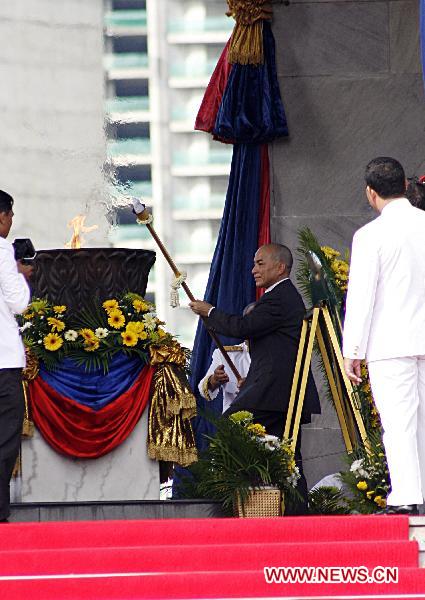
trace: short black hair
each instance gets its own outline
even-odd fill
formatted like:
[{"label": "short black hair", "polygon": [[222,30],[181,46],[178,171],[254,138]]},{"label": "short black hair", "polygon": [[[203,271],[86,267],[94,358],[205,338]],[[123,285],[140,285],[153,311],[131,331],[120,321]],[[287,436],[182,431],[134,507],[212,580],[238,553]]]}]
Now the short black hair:
[{"label": "short black hair", "polygon": [[11,211],[14,203],[14,201],[11,195],[4,191],[0,190],[0,213],[7,213]]},{"label": "short black hair", "polygon": [[287,246],[277,243],[273,243],[268,245],[272,252],[272,254],[275,260],[282,263],[286,265],[288,273],[290,273],[292,268],[293,262],[293,258],[291,250]]},{"label": "short black hair", "polygon": [[375,191],[381,198],[386,199],[402,196],[405,194],[406,184],[405,173],[403,167],[397,160],[390,157],[378,157],[370,161],[366,167],[365,174],[365,178],[367,185]]},{"label": "short black hair", "polygon": [[406,196],[412,205],[422,210],[425,210],[425,181],[419,180],[418,177],[413,177],[408,179],[408,183],[406,191]]}]

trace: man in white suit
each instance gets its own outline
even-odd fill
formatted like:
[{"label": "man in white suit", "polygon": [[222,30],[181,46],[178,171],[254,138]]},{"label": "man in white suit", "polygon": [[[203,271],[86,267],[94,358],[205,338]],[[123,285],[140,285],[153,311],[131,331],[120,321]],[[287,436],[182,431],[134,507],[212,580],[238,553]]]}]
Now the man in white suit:
[{"label": "man in white suit", "polygon": [[405,175],[401,164],[392,158],[382,157],[371,161],[366,168],[366,193],[370,206],[381,215],[357,231],[353,239],[344,331],[343,349],[345,370],[352,383],[360,383],[360,361],[366,357],[373,394],[380,415],[384,431],[384,442],[390,474],[392,490],[387,499],[389,513],[415,513],[425,496],[425,212],[413,207],[405,197]]}]

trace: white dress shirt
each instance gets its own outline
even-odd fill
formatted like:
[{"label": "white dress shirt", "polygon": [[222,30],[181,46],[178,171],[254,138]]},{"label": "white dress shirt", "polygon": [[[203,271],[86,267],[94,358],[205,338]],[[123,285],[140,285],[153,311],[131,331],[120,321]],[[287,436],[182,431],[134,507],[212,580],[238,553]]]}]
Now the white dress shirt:
[{"label": "white dress shirt", "polygon": [[425,212],[412,206],[406,198],[397,198],[385,206],[380,216],[357,231],[353,239],[344,328],[343,353],[346,358],[374,361],[394,358],[425,355]]},{"label": "white dress shirt", "polygon": [[[218,366],[224,364],[225,370],[229,378],[228,382],[221,386],[223,391],[223,413],[227,410],[236,398],[239,390],[237,386],[237,381],[235,376],[231,370],[226,368],[227,364],[222,355],[219,349],[215,349],[212,355],[212,360],[209,368],[203,379],[199,382],[198,389],[202,397],[208,400],[212,400],[216,398],[219,392],[220,387],[213,391],[208,388],[208,380]],[[242,378],[246,378],[251,362],[250,356],[247,344],[245,342],[232,347],[225,347],[230,354],[231,359]]]},{"label": "white dress shirt", "polygon": [[18,326],[14,314],[23,312],[26,308],[30,299],[30,290],[24,276],[18,272],[12,244],[0,236],[0,351],[0,369],[11,368],[23,368],[25,365],[25,357],[24,346],[20,335]]}]

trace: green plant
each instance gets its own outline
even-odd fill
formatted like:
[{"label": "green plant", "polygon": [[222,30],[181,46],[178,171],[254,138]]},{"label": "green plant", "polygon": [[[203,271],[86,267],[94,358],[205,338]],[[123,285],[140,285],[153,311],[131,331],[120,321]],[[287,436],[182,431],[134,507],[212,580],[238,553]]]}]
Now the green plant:
[{"label": "green plant", "polygon": [[253,414],[247,411],[239,411],[228,418],[212,419],[217,430],[213,436],[206,436],[210,445],[201,455],[198,461],[189,468],[190,476],[183,484],[184,496],[197,497],[220,501],[226,514],[231,515],[237,495],[239,495],[243,507],[252,488],[259,489],[265,486],[274,486],[285,492],[285,503],[293,501],[300,495],[295,490],[299,477],[299,473],[289,441],[280,441],[276,436],[267,435],[264,426],[253,422]]},{"label": "green plant", "polygon": [[308,495],[309,513],[314,515],[327,514],[349,514],[350,512],[346,499],[342,491],[336,487],[332,486],[322,486],[317,488],[313,488]]}]

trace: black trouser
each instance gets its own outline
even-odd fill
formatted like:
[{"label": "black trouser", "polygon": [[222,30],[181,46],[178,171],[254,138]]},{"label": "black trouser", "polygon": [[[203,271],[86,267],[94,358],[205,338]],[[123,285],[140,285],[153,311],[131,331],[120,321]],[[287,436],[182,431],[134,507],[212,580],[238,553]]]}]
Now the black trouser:
[{"label": "black trouser", "polygon": [[14,368],[16,369],[0,369],[0,521],[8,518],[10,511],[9,507],[10,503],[10,482],[15,462],[19,452],[23,418],[25,404],[22,383],[22,369]]},{"label": "black trouser", "polygon": [[[308,489],[302,466],[301,443],[301,427],[298,434],[297,444],[295,451],[295,461],[300,473],[300,478],[297,484],[297,490],[302,498],[294,505],[288,505],[284,513],[288,515],[299,515],[308,513]],[[266,428],[267,434],[276,436],[282,440],[286,418],[286,414],[275,411],[268,411],[245,409],[253,413],[254,422],[262,424]],[[223,415],[228,416],[234,412],[233,404]]]}]

